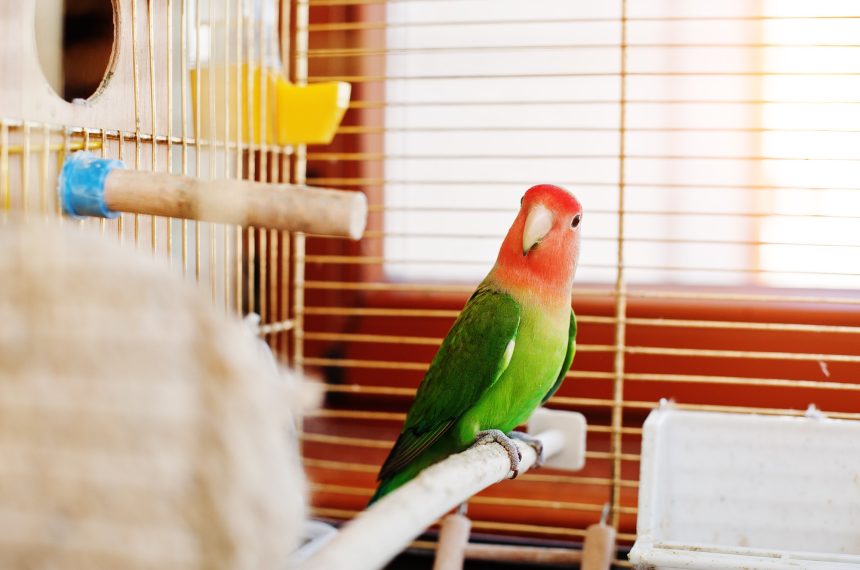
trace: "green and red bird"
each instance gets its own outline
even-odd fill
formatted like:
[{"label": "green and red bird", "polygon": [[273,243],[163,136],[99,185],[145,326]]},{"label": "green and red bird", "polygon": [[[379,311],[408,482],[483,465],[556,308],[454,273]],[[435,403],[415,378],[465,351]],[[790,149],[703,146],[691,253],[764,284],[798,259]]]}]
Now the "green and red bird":
[{"label": "green and red bird", "polygon": [[494,266],[469,300],[442,343],[419,387],[399,437],[379,473],[380,483],[371,503],[412,479],[424,468],[477,443],[498,442],[507,450],[516,477],[520,455],[509,438],[529,439],[513,429],[527,420],[534,410],[558,390],[574,358],[577,326],[571,303],[572,288],[580,246],[581,205],[574,196],[558,186],[538,185],[529,189],[522,198],[520,210],[503,242]]}]

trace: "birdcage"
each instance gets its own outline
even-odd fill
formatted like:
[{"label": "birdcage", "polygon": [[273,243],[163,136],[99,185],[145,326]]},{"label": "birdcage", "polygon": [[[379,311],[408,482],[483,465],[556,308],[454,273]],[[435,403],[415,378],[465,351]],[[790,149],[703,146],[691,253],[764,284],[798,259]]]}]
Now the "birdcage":
[{"label": "birdcage", "polygon": [[[107,238],[152,254],[189,279],[226,312],[261,315],[259,332],[283,362],[322,378],[326,404],[305,420],[301,436],[315,517],[338,524],[359,514],[373,492],[375,479],[423,373],[454,318],[488,269],[526,188],[544,181],[573,190],[584,206],[583,251],[572,299],[580,329],[573,370],[548,407],[579,411],[588,419],[586,465],[581,471],[536,470],[482,492],[468,502],[473,539],[547,549],[576,549],[608,506],[608,524],[617,530],[616,566],[625,567],[636,533],[643,421],[663,398],[682,410],[799,416],[813,403],[829,418],[860,420],[860,235],[858,38],[860,11],[849,0],[793,1],[620,0],[616,2],[481,0],[104,0],[102,12],[85,12],[92,3],[66,1],[64,41],[61,1],[0,7],[0,205],[7,211],[95,228]],[[361,240],[133,213],[106,220],[62,217],[55,189],[64,159],[81,148],[145,172],[327,187],[366,194],[369,206],[368,226]],[[272,117],[300,108],[283,90],[323,82],[351,83],[352,99],[331,143],[284,134]],[[432,530],[412,545],[415,552],[433,549],[437,534]],[[95,81],[79,71],[102,59]]]}]

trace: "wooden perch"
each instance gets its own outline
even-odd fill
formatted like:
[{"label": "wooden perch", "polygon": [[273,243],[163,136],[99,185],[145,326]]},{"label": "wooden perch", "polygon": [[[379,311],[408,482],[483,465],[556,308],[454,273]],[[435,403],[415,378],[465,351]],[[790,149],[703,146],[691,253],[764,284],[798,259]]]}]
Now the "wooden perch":
[{"label": "wooden perch", "polygon": [[[323,570],[342,568],[375,570],[382,567],[406,547],[415,538],[447,512],[487,487],[510,476],[510,460],[500,444],[492,443],[475,447],[450,457],[426,469],[416,478],[380,500],[344,526],[333,540],[301,566],[302,570]],[[560,431],[552,429],[538,435],[547,457],[559,452],[564,444],[564,437]],[[522,454],[520,473],[527,471],[534,463],[536,456],[533,448],[518,440],[513,440]]]},{"label": "wooden perch", "polygon": [[97,158],[87,153],[76,153],[67,160],[60,177],[59,188],[64,210],[71,215],[113,217],[119,212],[125,212],[335,236],[357,239],[363,235],[367,216],[367,201],[363,193],[285,184],[269,184],[233,179],[207,180],[169,174],[124,169],[118,160]]},{"label": "wooden perch", "polygon": [[462,570],[465,554],[465,550],[468,544],[471,530],[471,521],[463,514],[456,512],[443,517],[440,527],[438,545],[434,562],[433,570]]},{"label": "wooden perch", "polygon": [[107,206],[113,210],[180,218],[326,235],[360,238],[364,230],[367,212],[366,198],[363,193],[283,184],[268,184],[237,180],[202,180],[189,177],[129,170],[115,170],[106,179],[104,195]]},{"label": "wooden perch", "polygon": [[615,529],[606,523],[607,508],[600,522],[589,526],[584,537],[582,550],[517,545],[483,544],[469,543],[470,522],[463,514],[455,513],[445,516],[441,524],[433,570],[461,570],[465,559],[527,563],[579,565],[581,570],[610,570],[616,552]]},{"label": "wooden perch", "polygon": [[573,566],[582,562],[582,555],[581,551],[568,548],[559,548],[536,546],[503,545],[495,544],[467,544],[464,550],[465,558],[472,560],[481,560],[499,562],[510,562],[522,564],[552,564]]}]

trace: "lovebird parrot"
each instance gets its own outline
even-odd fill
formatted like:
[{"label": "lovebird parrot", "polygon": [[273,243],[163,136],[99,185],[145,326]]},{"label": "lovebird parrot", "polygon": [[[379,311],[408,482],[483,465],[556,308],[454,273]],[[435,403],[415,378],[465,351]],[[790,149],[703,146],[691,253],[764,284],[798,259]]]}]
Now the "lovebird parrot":
[{"label": "lovebird parrot", "polygon": [[509,455],[514,478],[518,474],[519,453],[510,436],[535,444],[527,435],[510,430],[525,422],[536,408],[557,392],[574,358],[577,325],[571,306],[572,287],[580,246],[581,205],[574,196],[558,186],[540,185],[530,188],[522,198],[520,211],[503,241],[495,265],[474,292],[443,341],[417,391],[401,433],[379,473],[379,486],[370,504],[415,477],[422,469],[470,446],[494,441],[503,445]]}]

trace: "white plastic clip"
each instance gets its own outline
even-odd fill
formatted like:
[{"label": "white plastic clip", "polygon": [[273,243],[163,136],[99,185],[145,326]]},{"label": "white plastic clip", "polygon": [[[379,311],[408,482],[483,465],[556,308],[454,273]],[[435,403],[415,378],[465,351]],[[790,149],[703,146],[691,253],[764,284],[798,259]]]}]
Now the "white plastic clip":
[{"label": "white plastic clip", "polygon": [[581,413],[563,410],[555,410],[541,407],[534,412],[528,423],[528,431],[532,434],[556,430],[561,433],[564,439],[563,449],[557,454],[548,458],[543,465],[548,467],[575,471],[583,468],[585,460],[587,426],[585,417]]}]

